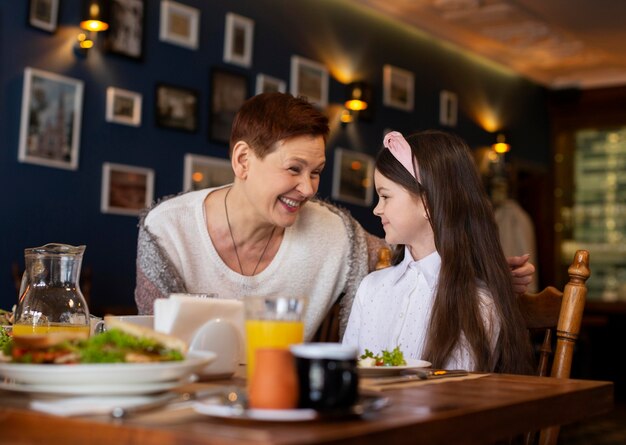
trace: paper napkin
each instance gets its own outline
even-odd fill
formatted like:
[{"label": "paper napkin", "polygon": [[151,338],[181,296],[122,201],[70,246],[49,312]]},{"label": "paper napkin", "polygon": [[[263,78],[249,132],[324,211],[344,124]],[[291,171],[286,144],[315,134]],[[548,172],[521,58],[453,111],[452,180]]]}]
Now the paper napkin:
[{"label": "paper napkin", "polygon": [[[183,294],[172,294],[168,299],[155,299],[154,312],[154,330],[176,336],[191,344],[195,335],[202,326],[209,321],[218,319],[227,321],[233,324],[237,331],[242,343],[244,338],[244,323],[245,319],[243,301],[209,298],[200,298]],[[244,352],[245,348],[241,347],[241,364],[245,361]]]}]

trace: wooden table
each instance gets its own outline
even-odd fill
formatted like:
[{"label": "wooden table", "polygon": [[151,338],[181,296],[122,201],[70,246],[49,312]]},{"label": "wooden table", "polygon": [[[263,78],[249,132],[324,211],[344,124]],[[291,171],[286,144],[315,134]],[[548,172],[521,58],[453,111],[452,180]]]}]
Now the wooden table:
[{"label": "wooden table", "polygon": [[344,420],[291,423],[276,423],[212,418],[195,413],[191,408],[167,412],[162,411],[117,421],[104,417],[63,418],[40,413],[25,409],[26,396],[0,391],[0,443],[23,444],[100,444],[115,445],[138,444],[146,445],[187,444],[386,444],[422,443],[433,444],[474,444],[489,443],[526,431],[557,424],[565,424],[611,411],[613,403],[613,383],[607,382],[493,374],[476,379],[457,381],[452,379],[442,383],[391,390],[380,393],[391,398],[391,405],[369,418]]}]

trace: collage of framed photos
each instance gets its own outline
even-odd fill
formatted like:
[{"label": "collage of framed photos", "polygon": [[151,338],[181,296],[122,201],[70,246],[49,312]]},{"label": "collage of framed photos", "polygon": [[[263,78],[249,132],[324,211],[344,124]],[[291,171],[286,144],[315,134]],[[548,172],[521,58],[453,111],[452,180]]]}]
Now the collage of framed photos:
[{"label": "collage of framed photos", "polygon": [[[70,170],[78,169],[84,81],[55,73],[27,67],[24,74],[18,157],[20,162]],[[254,20],[228,11],[225,15],[224,43],[222,61],[237,68],[211,67],[209,79],[209,112],[208,139],[217,144],[228,145],[233,120],[238,109],[253,94],[287,91],[287,80],[263,73],[256,74],[254,90],[249,89],[249,77],[237,69],[253,67]],[[155,171],[142,167],[105,163],[102,175],[102,212],[136,215],[153,197]],[[140,62],[144,57],[146,18],[145,14],[146,0],[110,0],[110,27],[104,38],[103,51]],[[193,133],[200,131],[199,108],[202,103],[199,90],[186,85],[159,82],[154,87],[154,119],[155,127]],[[373,158],[361,152],[338,148],[335,152],[332,198],[354,204],[368,206],[372,204]],[[174,0],[160,0],[159,41],[193,51],[201,50],[203,44],[200,40],[201,10]],[[322,111],[329,105],[329,71],[325,64],[294,54],[290,60],[289,92],[295,96],[304,97]],[[232,181],[232,172],[228,160],[197,154],[189,154],[185,157],[183,190],[189,190],[220,185]],[[142,127],[145,112],[142,94],[115,84],[105,88],[106,99],[105,120],[109,124]],[[383,105],[410,113],[414,109],[415,77],[412,72],[390,65],[383,65]],[[57,31],[60,0],[29,0],[28,25],[50,33]],[[440,125],[455,126],[457,117],[457,97],[452,91],[442,91],[440,97]],[[130,200],[124,201],[119,198],[126,190]]]}]

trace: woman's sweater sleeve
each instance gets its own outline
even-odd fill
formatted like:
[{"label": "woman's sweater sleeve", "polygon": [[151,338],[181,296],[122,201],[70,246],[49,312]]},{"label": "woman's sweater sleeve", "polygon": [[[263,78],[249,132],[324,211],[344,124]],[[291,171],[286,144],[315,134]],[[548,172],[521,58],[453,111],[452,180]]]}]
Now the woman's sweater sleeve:
[{"label": "woman's sweater sleeve", "polygon": [[139,226],[136,267],[136,278],[135,299],[139,314],[151,315],[154,310],[154,301],[158,298],[167,298],[170,293],[185,293],[186,289],[182,278],[171,262],[167,254],[158,243],[158,239],[153,235],[145,225],[145,218],[141,218]]}]

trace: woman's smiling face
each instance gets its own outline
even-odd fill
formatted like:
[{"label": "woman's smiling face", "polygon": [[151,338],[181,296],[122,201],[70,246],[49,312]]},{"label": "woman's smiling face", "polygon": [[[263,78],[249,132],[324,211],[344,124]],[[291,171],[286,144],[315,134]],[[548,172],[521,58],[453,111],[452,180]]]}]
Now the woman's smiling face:
[{"label": "woman's smiling face", "polygon": [[281,227],[289,227],[294,223],[300,210],[305,203],[317,193],[321,172],[325,164],[325,146],[323,137],[300,136],[277,143],[277,148],[269,153],[262,160],[251,153],[249,160],[249,171],[246,181],[246,188],[251,203],[266,221]]}]

